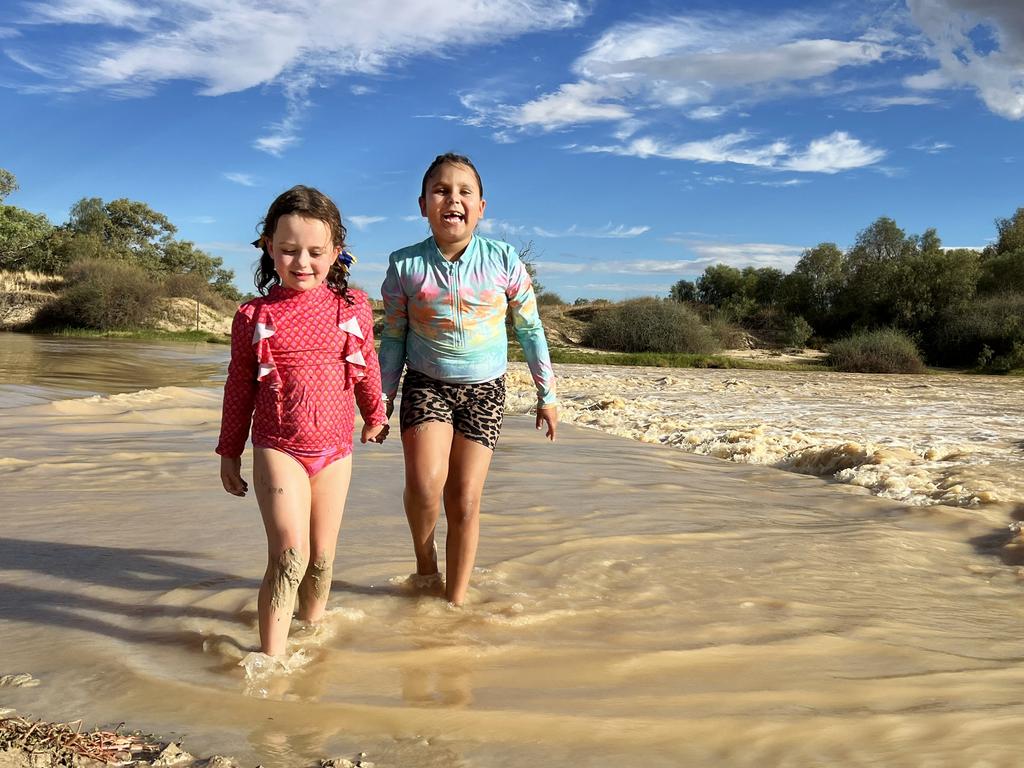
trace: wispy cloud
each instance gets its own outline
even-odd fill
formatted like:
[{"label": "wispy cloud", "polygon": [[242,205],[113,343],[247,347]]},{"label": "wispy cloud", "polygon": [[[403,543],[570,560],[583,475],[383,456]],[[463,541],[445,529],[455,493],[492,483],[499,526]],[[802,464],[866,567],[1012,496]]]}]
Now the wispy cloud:
[{"label": "wispy cloud", "polygon": [[783,170],[832,174],[847,170],[869,166],[881,160],[886,154],[884,150],[870,146],[842,131],[837,131],[825,137],[813,140],[804,149],[795,149],[788,142],[779,140],[766,144],[755,144],[750,133],[741,131],[722,135],[706,140],[674,144],[647,137],[642,137],[622,145],[594,145],[578,148],[583,152],[606,153],[644,158],[657,157],[706,163],[730,163]]},{"label": "wispy cloud", "polygon": [[929,154],[938,154],[953,148],[954,145],[946,142],[935,141],[917,142],[909,147],[912,149]]},{"label": "wispy cloud", "polygon": [[232,182],[243,186],[252,187],[256,186],[256,182],[253,176],[249,174],[238,172],[225,172],[221,175],[226,179]]},{"label": "wispy cloud", "polygon": [[188,222],[192,223],[204,225],[209,225],[214,224],[218,221],[214,217],[206,215],[199,215],[197,216],[193,216],[188,218]]},{"label": "wispy cloud", "polygon": [[427,6],[420,0],[365,0],[359,4],[343,0],[294,0],[286,5],[265,3],[260,0],[210,0],[200,3],[159,0],[60,0],[29,5],[35,24],[92,25],[96,42],[76,51],[73,65],[64,69],[63,79],[85,88],[106,89],[126,95],[146,95],[168,81],[191,81],[200,84],[200,94],[217,96],[271,83],[285,88],[286,115],[255,141],[256,149],[279,155],[297,142],[302,114],[308,109],[310,89],[319,81],[351,74],[381,74],[415,56],[432,56],[455,47],[490,44],[529,32],[575,26],[586,14],[584,5],[576,0],[521,0],[515,3],[487,0],[474,3],[472,14],[466,14],[462,6],[447,4]]},{"label": "wispy cloud", "polygon": [[365,96],[376,92],[376,89],[365,85],[352,85],[349,89],[352,94],[356,96]]},{"label": "wispy cloud", "polygon": [[0,27],[0,39],[9,39],[18,37],[21,33],[16,29],[8,27]]},{"label": "wispy cloud", "polygon": [[864,67],[906,55],[896,44],[878,39],[837,39],[819,36],[825,19],[792,13],[772,16],[731,12],[712,15],[688,15],[618,24],[607,30],[571,67],[577,79],[519,105],[508,105],[477,92],[462,100],[470,112],[466,122],[497,124],[520,130],[532,128],[548,131],[584,124],[628,120],[644,110],[661,109],[677,112],[702,122],[721,118],[729,108],[711,103],[716,96],[727,95],[733,105],[739,100],[763,100],[790,93],[795,84],[824,79],[845,68]]},{"label": "wispy cloud", "polygon": [[904,106],[925,106],[938,103],[937,99],[918,95],[899,95],[895,96],[865,96],[853,101],[850,108],[860,111],[868,111],[872,112],[883,111],[893,107]]},{"label": "wispy cloud", "polygon": [[387,220],[386,216],[360,215],[349,215],[344,217],[346,223],[350,224],[360,231],[366,230],[369,226]]},{"label": "wispy cloud", "polygon": [[708,266],[719,263],[739,267],[774,267],[788,271],[795,265],[804,249],[803,247],[765,243],[715,243],[690,241],[687,245],[696,257],[681,259],[615,259],[574,262],[540,260],[537,268],[547,274],[585,274],[658,275],[699,275]]},{"label": "wispy cloud", "polygon": [[608,238],[613,239],[637,237],[649,231],[651,227],[644,225],[634,226],[614,225],[610,222],[602,227],[594,229],[581,228],[574,224],[566,229],[554,231],[539,227],[533,227],[532,231],[539,236],[551,238],[576,237],[591,238]]}]

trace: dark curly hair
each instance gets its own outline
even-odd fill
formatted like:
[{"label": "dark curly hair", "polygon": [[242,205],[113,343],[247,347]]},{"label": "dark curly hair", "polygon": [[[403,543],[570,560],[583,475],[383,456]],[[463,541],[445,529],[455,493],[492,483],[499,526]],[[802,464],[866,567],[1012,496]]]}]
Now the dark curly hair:
[{"label": "dark curly hair", "polygon": [[[261,295],[266,295],[270,287],[281,284],[281,279],[275,270],[273,259],[266,247],[267,240],[272,240],[280,216],[295,214],[307,219],[323,221],[329,227],[333,246],[344,248],[347,231],[342,222],[340,212],[334,202],[326,195],[314,188],[302,185],[296,185],[280,195],[273,201],[259,227],[260,237],[252,244],[262,251],[255,275],[255,284]],[[348,270],[342,262],[336,261],[331,266],[325,282],[351,305],[352,300],[348,292]]]},{"label": "dark curly hair", "polygon": [[481,198],[483,197],[483,186],[480,174],[470,159],[466,156],[450,152],[437,156],[432,162],[425,173],[423,177],[421,188],[421,198],[425,197],[427,185],[433,173],[440,167],[444,165],[459,165],[467,167],[474,173],[477,181]]}]

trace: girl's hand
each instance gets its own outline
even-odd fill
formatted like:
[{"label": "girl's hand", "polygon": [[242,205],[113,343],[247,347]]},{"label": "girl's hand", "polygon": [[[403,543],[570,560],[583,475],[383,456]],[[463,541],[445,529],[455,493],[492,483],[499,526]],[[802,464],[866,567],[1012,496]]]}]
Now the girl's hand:
[{"label": "girl's hand", "polygon": [[370,442],[383,443],[387,436],[389,431],[389,424],[383,424],[371,426],[364,424],[362,429],[361,440],[363,444]]},{"label": "girl's hand", "polygon": [[244,497],[248,489],[247,483],[241,476],[241,457],[231,457],[221,456],[221,462],[220,475],[224,489],[229,493],[236,496]]},{"label": "girl's hand", "polygon": [[540,406],[537,408],[536,429],[540,430],[542,423],[546,423],[546,436],[552,443],[555,439],[556,433],[556,429],[558,422],[558,409],[557,405],[550,405],[546,406]]}]

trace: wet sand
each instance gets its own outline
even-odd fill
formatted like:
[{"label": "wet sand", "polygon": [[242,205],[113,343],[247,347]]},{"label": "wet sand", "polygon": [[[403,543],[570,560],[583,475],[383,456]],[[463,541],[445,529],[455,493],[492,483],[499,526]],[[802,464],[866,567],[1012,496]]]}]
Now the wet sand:
[{"label": "wet sand", "polygon": [[265,545],[254,500],[232,498],[219,489],[213,447],[219,420],[219,391],[192,385],[74,400],[22,404],[0,410],[0,632],[4,650],[0,674],[30,673],[39,685],[0,689],[0,704],[41,718],[117,724],[184,739],[189,752],[232,755],[243,765],[302,766],[324,757],[360,754],[380,766],[518,766],[524,764],[619,766],[1019,765],[1024,743],[1020,631],[1024,623],[1023,584],[1009,542],[1004,504],[917,506],[873,495],[862,487],[564,425],[554,446],[539,437],[529,417],[510,416],[485,492],[480,555],[468,606],[459,611],[401,589],[412,562],[401,508],[401,445],[360,446],[335,572],[330,618],[317,630],[298,629],[291,647],[309,660],[292,672],[249,681],[237,663],[255,644],[255,596]]}]

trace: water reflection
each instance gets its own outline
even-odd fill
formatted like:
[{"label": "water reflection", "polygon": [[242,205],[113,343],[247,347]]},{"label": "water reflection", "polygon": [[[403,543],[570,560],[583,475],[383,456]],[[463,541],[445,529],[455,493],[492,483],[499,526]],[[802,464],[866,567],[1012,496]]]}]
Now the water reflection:
[{"label": "water reflection", "polygon": [[160,342],[112,338],[79,338],[3,332],[0,336],[0,408],[99,394],[106,395],[170,386],[204,386],[223,379],[229,352],[228,346],[194,342]]}]

